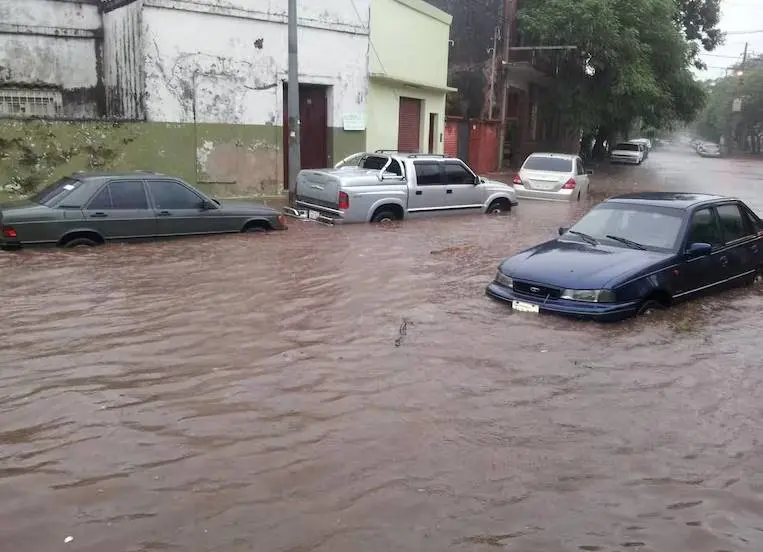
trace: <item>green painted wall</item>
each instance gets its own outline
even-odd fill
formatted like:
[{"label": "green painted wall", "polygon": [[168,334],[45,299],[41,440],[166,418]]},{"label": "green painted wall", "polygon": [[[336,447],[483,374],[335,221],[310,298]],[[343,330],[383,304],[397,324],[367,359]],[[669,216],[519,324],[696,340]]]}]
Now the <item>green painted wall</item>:
[{"label": "green painted wall", "polygon": [[[261,126],[249,125],[144,123],[29,121],[0,119],[0,195],[8,185],[20,188],[20,192],[29,192],[59,177],[78,170],[150,170],[179,176],[218,197],[273,195],[283,193],[282,127],[266,125]],[[335,128],[329,131],[329,154],[331,159],[339,160],[351,153],[364,149],[366,133],[348,132]]]}]

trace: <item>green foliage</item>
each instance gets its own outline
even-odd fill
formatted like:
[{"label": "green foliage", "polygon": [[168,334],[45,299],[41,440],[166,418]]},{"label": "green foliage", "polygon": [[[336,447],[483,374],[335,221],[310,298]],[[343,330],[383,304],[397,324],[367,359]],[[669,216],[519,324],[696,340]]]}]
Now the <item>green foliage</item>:
[{"label": "green foliage", "polygon": [[[691,41],[701,41],[705,47],[714,47],[716,18],[712,7],[718,0],[638,0],[538,0],[526,4],[519,14],[523,38],[528,45],[574,45],[578,48],[573,54],[557,55],[558,77],[555,88],[547,100],[559,109],[568,124],[588,132],[597,132],[604,128],[609,132],[627,132],[634,120],[641,119],[645,126],[660,128],[674,121],[688,121],[694,118],[704,103],[705,93],[700,83],[696,82],[690,70],[697,48]],[[695,7],[698,3],[709,6],[701,9]]]},{"label": "green foliage", "polygon": [[[734,74],[705,84],[708,91],[708,100],[705,107],[700,114],[696,122],[696,129],[701,136],[709,140],[718,141],[723,134],[727,134],[731,127],[732,123],[739,122],[742,128],[752,129],[759,125],[763,124],[763,55],[748,61],[741,77]],[[742,110],[738,115],[732,114],[732,105],[735,97],[742,98]],[[737,65],[733,72],[743,69]]]}]

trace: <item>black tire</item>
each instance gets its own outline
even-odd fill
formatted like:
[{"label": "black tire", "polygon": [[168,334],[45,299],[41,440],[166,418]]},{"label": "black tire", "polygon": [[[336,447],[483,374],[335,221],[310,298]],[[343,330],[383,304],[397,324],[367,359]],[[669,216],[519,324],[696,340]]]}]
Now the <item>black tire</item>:
[{"label": "black tire", "polygon": [[505,199],[496,199],[489,205],[486,211],[486,215],[499,215],[511,212],[511,205],[509,201]]},{"label": "black tire", "polygon": [[396,221],[399,217],[394,211],[385,209],[376,212],[371,219],[371,223],[382,223],[384,224]]},{"label": "black tire", "polygon": [[656,300],[648,299],[642,303],[637,312],[637,316],[646,316],[650,315],[656,311],[664,310],[666,308],[664,304]]},{"label": "black tire", "polygon": [[77,237],[66,241],[61,246],[65,248],[90,247],[95,247],[101,244],[93,239],[86,237]]}]

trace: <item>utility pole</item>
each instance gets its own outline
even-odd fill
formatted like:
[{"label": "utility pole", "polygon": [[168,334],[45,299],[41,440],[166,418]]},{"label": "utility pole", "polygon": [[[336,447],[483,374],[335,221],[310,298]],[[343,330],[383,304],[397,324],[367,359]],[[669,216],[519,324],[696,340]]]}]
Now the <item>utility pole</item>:
[{"label": "utility pole", "polygon": [[[742,100],[741,96],[744,79],[744,74],[748,52],[749,43],[746,41],[741,64],[736,74],[738,79],[737,84],[737,91],[735,97],[732,102],[732,114],[731,121],[732,127],[730,130],[728,148],[729,154],[732,152],[735,140],[740,138],[736,135],[741,119]],[[746,141],[746,136],[744,138]]]},{"label": "utility pole", "polygon": [[297,0],[288,0],[288,98],[287,102],[288,116],[288,196],[289,204],[293,205],[296,194],[296,183],[297,175],[301,168],[300,147],[300,118],[298,70],[298,29]]},{"label": "utility pole", "polygon": [[497,42],[500,37],[500,27],[494,27],[493,45],[491,51],[492,55],[491,66],[491,72],[489,98],[488,118],[492,119],[494,115],[494,97],[495,75],[496,70]]},{"label": "utility pole", "polygon": [[514,18],[514,0],[504,0],[503,15],[503,52],[502,59],[504,68],[503,75],[503,81],[501,87],[500,131],[499,140],[498,164],[499,170],[503,168],[504,160],[505,137],[507,128],[507,121],[506,121],[508,105],[509,76],[506,70],[506,65],[509,61],[511,42],[511,25]]}]

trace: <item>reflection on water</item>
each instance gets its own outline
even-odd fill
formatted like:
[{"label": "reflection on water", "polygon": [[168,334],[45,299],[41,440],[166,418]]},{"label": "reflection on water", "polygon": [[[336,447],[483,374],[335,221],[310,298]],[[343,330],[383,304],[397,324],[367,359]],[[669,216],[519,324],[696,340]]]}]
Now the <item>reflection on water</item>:
[{"label": "reflection on water", "polygon": [[763,478],[759,469],[762,380],[758,342],[762,293],[746,289],[689,304],[647,319],[605,325],[513,312],[483,296],[500,258],[555,235],[556,228],[579,217],[587,207],[525,202],[508,218],[459,217],[411,222],[385,229],[362,226],[333,228],[294,222],[287,233],[108,247],[88,252],[34,251],[0,255],[3,323],[0,327],[0,505],[3,551],[76,550],[343,551],[566,550],[757,550],[763,546]]}]

